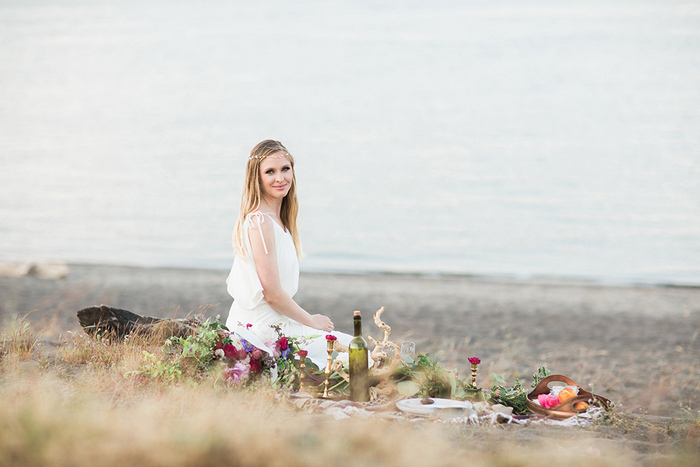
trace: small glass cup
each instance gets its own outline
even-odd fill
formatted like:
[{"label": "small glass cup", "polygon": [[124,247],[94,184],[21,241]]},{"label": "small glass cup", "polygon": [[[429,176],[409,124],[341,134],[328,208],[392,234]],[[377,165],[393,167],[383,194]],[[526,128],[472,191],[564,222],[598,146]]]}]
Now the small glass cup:
[{"label": "small glass cup", "polygon": [[404,341],[401,345],[401,357],[404,362],[409,364],[414,362],[415,356],[415,343],[410,341]]}]

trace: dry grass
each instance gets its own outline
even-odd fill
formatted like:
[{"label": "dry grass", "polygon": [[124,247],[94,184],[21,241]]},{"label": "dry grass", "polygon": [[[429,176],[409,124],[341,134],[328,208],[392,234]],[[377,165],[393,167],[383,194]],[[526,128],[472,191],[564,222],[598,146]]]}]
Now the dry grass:
[{"label": "dry grass", "polygon": [[6,331],[0,335],[0,359],[5,358],[10,358],[22,360],[26,360],[30,358],[42,336],[46,332],[47,327],[37,332],[34,327],[29,324],[28,316],[33,312],[29,312],[21,318],[17,315],[14,320],[6,326]]},{"label": "dry grass", "polygon": [[[688,408],[686,420],[656,422],[622,413],[613,413],[609,420],[587,429],[533,426],[464,427],[426,421],[406,422],[378,418],[337,420],[325,415],[300,413],[285,402],[285,394],[269,389],[248,390],[232,389],[210,380],[170,385],[158,382],[145,383],[132,375],[143,360],[143,351],[159,352],[159,346],[142,337],[123,342],[93,339],[81,333],[62,337],[55,346],[38,342],[42,332],[34,332],[20,320],[2,336],[3,357],[0,363],[0,435],[0,465],[174,465],[213,465],[217,464],[274,466],[317,465],[572,465],[696,465],[700,459],[700,418]],[[504,369],[517,358],[518,342],[496,359],[493,370]]]}]

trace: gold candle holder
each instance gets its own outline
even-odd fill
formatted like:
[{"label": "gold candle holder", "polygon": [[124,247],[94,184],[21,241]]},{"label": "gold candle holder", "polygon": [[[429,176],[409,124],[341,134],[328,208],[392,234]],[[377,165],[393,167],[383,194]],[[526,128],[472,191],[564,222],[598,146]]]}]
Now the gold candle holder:
[{"label": "gold candle holder", "polygon": [[304,385],[305,368],[306,368],[305,362],[307,354],[307,351],[299,351],[298,353],[300,357],[300,374],[299,381],[300,383],[299,388],[299,392],[303,392],[305,390]]},{"label": "gold candle holder", "polygon": [[327,351],[328,355],[327,358],[327,363],[324,372],[325,376],[323,398],[328,398],[328,392],[329,380],[331,372],[332,356],[332,352],[334,348],[335,336],[329,335],[326,336],[327,340]]},{"label": "gold candle holder", "polygon": [[470,357],[468,360],[471,365],[472,381],[471,385],[476,388],[476,378],[477,376],[478,364],[482,362],[479,358],[475,357]]}]

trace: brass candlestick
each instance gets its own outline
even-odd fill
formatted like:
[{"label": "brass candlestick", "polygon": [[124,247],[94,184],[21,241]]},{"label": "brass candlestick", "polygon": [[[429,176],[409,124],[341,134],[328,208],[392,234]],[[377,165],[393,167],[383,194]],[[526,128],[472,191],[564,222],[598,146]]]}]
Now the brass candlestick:
[{"label": "brass candlestick", "polygon": [[471,357],[467,359],[471,365],[472,378],[472,382],[471,385],[476,388],[476,381],[478,364],[482,362],[481,361],[478,357]]},{"label": "brass candlestick", "polygon": [[300,375],[299,379],[300,381],[299,392],[303,392],[305,390],[304,386],[305,364],[306,356],[306,352],[302,353],[301,350],[299,353],[301,361],[300,366]]},{"label": "brass candlestick", "polygon": [[323,398],[328,398],[328,393],[329,379],[331,372],[332,356],[332,352],[334,347],[334,343],[335,339],[327,339],[327,351],[328,355],[327,359],[327,363],[324,371],[325,375]]}]

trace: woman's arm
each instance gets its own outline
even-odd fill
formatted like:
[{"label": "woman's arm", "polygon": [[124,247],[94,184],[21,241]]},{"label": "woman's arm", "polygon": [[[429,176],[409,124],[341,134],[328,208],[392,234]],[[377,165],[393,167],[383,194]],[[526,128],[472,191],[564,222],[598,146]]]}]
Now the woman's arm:
[{"label": "woman's arm", "polygon": [[[259,219],[254,219],[252,228],[247,231],[250,241],[259,279],[262,285],[264,298],[271,307],[283,315],[300,323],[316,329],[329,332],[335,328],[332,322],[327,316],[318,314],[311,315],[298,305],[288,293],[282,288],[277,263],[273,220],[268,218],[266,222],[258,223]],[[261,235],[261,231],[264,238],[264,245]],[[267,246],[267,253],[264,251]]]}]

